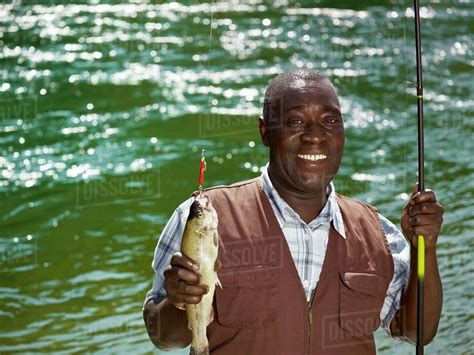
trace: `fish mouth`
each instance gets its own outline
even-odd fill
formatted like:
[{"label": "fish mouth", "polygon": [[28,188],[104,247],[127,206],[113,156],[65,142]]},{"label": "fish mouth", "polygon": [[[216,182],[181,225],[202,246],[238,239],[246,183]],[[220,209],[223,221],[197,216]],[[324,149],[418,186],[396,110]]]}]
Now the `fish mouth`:
[{"label": "fish mouth", "polygon": [[328,157],[324,154],[319,153],[317,154],[298,154],[297,157],[308,161],[319,161],[324,160]]},{"label": "fish mouth", "polygon": [[197,199],[202,208],[206,210],[207,211],[211,211],[211,209],[212,205],[208,196],[202,193],[197,196]]}]

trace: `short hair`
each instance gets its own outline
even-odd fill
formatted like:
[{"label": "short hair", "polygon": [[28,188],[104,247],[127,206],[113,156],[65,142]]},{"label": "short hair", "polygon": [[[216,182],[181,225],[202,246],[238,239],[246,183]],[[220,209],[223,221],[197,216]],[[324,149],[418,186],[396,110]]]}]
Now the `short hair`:
[{"label": "short hair", "polygon": [[281,73],[271,80],[266,90],[264,98],[263,109],[263,117],[266,122],[269,122],[270,117],[272,110],[272,106],[281,98],[282,92],[284,89],[288,88],[289,84],[295,81],[300,80],[307,82],[316,82],[316,83],[324,81],[334,87],[328,78],[318,72],[305,68],[299,69],[292,69],[286,72]]}]

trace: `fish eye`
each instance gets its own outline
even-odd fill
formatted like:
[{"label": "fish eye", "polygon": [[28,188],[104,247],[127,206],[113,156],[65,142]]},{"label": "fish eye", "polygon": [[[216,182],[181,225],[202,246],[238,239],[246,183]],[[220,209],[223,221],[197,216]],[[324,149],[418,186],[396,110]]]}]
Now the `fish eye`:
[{"label": "fish eye", "polygon": [[204,215],[201,209],[197,211],[197,217],[200,219],[204,217]]}]

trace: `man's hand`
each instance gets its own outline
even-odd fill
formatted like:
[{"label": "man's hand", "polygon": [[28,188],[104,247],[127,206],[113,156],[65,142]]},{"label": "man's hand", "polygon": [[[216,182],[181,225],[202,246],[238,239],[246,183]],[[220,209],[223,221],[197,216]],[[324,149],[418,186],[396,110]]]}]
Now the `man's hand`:
[{"label": "man's hand", "polygon": [[[424,335],[423,344],[428,345],[436,334],[442,309],[443,295],[441,280],[438,268],[436,250],[436,243],[440,232],[444,210],[437,200],[433,191],[427,190],[420,192],[417,183],[410,199],[402,212],[401,221],[402,230],[409,241],[412,249],[417,249],[417,236],[421,234],[425,240],[425,275],[424,284],[425,294],[430,296],[425,298],[424,307]],[[417,308],[418,262],[416,250],[411,250],[411,258],[410,265],[411,271],[409,281],[401,300],[399,316],[398,320],[391,323],[396,325],[398,335],[408,338],[413,342],[417,342]]]},{"label": "man's hand", "polygon": [[[168,301],[174,305],[177,309],[185,310],[185,304],[198,304],[202,298],[208,291],[208,287],[199,283],[202,277],[199,273],[199,266],[195,261],[179,252],[177,252],[171,257],[170,264],[164,272],[165,281],[164,282],[164,287],[167,293]],[[215,270],[219,270],[221,266],[221,262],[216,259]]]},{"label": "man's hand", "polygon": [[200,302],[202,298],[208,291],[207,287],[199,284],[202,276],[198,273],[199,267],[197,263],[190,258],[178,252],[171,257],[170,264],[164,272],[165,281],[164,282],[164,287],[166,291],[169,302],[179,309],[185,310],[184,304],[196,304]]},{"label": "man's hand", "polygon": [[[207,286],[199,284],[201,277],[197,263],[190,258],[180,253],[175,253],[171,259],[170,264],[164,272],[164,286],[168,297],[157,303],[151,300],[145,304],[143,315],[148,334],[151,340],[155,346],[163,350],[171,350],[186,347],[192,342],[192,335],[188,325],[187,313],[180,311],[185,309],[185,304],[197,304],[208,291]],[[221,268],[221,261],[216,260],[214,267],[217,272]]]},{"label": "man's hand", "polygon": [[426,190],[420,193],[417,183],[414,187],[412,195],[406,206],[404,207],[401,218],[401,226],[404,233],[414,248],[417,248],[417,236],[421,234],[425,239],[425,246],[426,250],[434,249],[438,238],[443,220],[443,216],[444,210],[442,206],[436,199],[434,192],[430,190]]}]

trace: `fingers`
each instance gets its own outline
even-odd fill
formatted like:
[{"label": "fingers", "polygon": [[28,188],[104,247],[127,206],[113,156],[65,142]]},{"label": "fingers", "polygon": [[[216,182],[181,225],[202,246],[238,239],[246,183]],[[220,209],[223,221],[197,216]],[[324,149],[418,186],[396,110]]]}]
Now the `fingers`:
[{"label": "fingers", "polygon": [[411,217],[424,214],[434,214],[439,212],[439,206],[440,205],[435,202],[427,202],[415,205],[409,207],[408,212],[408,216]]},{"label": "fingers", "polygon": [[418,235],[423,235],[425,238],[425,246],[427,249],[431,249],[435,247],[440,231],[443,220],[443,216],[444,210],[441,204],[437,200],[434,192],[428,189],[419,192],[419,187],[417,183],[414,187],[412,196],[405,207],[402,213],[401,222],[402,228],[405,234],[409,239],[412,245],[417,248],[417,241]]},{"label": "fingers", "polygon": [[418,235],[423,235],[425,238],[425,243],[426,249],[432,249],[436,246],[437,238],[438,238],[443,220],[443,208],[437,203],[424,203],[411,208],[409,212],[410,217],[408,219],[408,234],[413,246],[417,249],[417,239]]},{"label": "fingers", "polygon": [[191,259],[187,256],[177,251],[172,257],[170,261],[170,266],[165,272],[165,279],[168,273],[169,278],[177,281],[182,280],[187,283],[194,284],[199,284],[200,276],[197,272],[199,268],[198,264]]},{"label": "fingers", "polygon": [[204,285],[191,285],[182,280],[176,281],[173,279],[165,278],[165,282],[164,286],[167,293],[168,300],[178,308],[183,309],[180,304],[196,304],[200,302],[202,298],[202,296],[208,293],[208,288]]},{"label": "fingers", "polygon": [[201,275],[195,272],[187,269],[186,269],[180,266],[173,266],[169,265],[171,266],[164,272],[165,276],[165,280],[168,277],[173,280],[177,282],[181,280],[187,282],[185,283],[194,284],[198,284],[200,280]]},{"label": "fingers", "polygon": [[412,228],[427,226],[435,224],[437,224],[441,225],[441,224],[443,220],[442,216],[437,217],[439,216],[436,214],[426,214],[422,215],[418,215],[408,218],[409,226]]},{"label": "fingers", "polygon": [[176,252],[172,257],[170,263],[171,265],[175,265],[183,267],[191,270],[198,271],[199,269],[199,265],[193,260],[187,256],[182,254],[181,252]]},{"label": "fingers", "polygon": [[424,190],[426,191],[419,191],[414,194],[410,199],[409,203],[410,205],[414,205],[425,202],[436,202],[436,198],[434,192],[428,189]]},{"label": "fingers", "polygon": [[205,285],[191,285],[181,280],[178,283],[179,287],[178,290],[180,294],[188,296],[201,296],[205,294],[209,291],[208,287]]},{"label": "fingers", "polygon": [[403,211],[407,211],[412,204],[413,204],[412,202],[413,196],[419,192],[419,183],[417,182],[414,186],[412,192],[412,194],[410,198],[404,208]]},{"label": "fingers", "polygon": [[412,236],[417,237],[418,235],[422,235],[426,238],[429,238],[433,233],[433,227],[430,225],[425,225],[423,226],[418,226],[410,227],[410,231]]},{"label": "fingers", "polygon": [[201,276],[197,271],[199,266],[190,258],[178,252],[173,255],[170,261],[170,264],[164,272],[165,281],[164,283],[164,287],[167,293],[168,300],[178,309],[185,309],[184,304],[196,304],[200,302],[202,298],[202,296],[208,292],[207,286],[199,284]]}]

